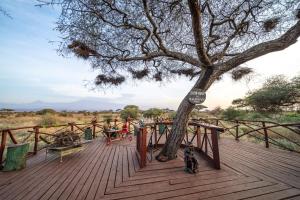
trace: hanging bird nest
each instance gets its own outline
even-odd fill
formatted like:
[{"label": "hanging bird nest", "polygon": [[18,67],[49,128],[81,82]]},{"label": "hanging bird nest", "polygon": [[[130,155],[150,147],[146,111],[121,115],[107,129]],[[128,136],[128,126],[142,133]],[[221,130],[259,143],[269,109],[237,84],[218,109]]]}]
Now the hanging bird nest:
[{"label": "hanging bird nest", "polygon": [[89,58],[89,56],[93,55],[97,55],[97,52],[84,43],[77,40],[74,40],[69,46],[68,44],[68,48],[73,51],[75,55],[81,58],[85,59]]},{"label": "hanging bird nest", "polygon": [[279,22],[279,18],[272,18],[270,19],[269,19],[265,21],[264,21],[263,25],[266,32],[270,32],[271,31],[277,26]]},{"label": "hanging bird nest", "polygon": [[115,86],[119,85],[125,81],[125,77],[123,76],[115,76],[117,77],[111,76],[107,76],[103,74],[101,74],[97,76],[95,80],[95,84],[98,85],[107,85],[111,84],[112,85],[117,85]]},{"label": "hanging bird nest", "polygon": [[130,70],[130,74],[131,73],[133,78],[136,79],[141,79],[148,75],[149,74],[149,70],[146,68],[142,70],[138,70],[134,71],[133,69]]},{"label": "hanging bird nest", "polygon": [[296,10],[296,18],[300,19],[300,8]]},{"label": "hanging bird nest", "polygon": [[153,79],[154,77],[155,81],[159,81],[157,82],[162,81],[162,72],[156,72],[158,73],[154,74]]},{"label": "hanging bird nest", "polygon": [[173,70],[169,71],[174,74],[183,75],[187,76],[188,77],[192,77],[194,75],[195,71],[193,68],[189,68],[187,69],[183,69]]},{"label": "hanging bird nest", "polygon": [[231,72],[232,79],[236,81],[241,79],[245,76],[251,73],[253,73],[253,70],[251,68],[245,67],[239,67],[235,69]]}]

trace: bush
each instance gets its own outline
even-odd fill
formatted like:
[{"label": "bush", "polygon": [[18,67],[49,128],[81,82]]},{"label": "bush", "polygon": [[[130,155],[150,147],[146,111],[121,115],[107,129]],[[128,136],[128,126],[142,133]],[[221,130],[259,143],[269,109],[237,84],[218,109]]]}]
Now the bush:
[{"label": "bush", "polygon": [[42,110],[36,112],[37,115],[54,114],[57,112],[53,109],[47,108],[46,109],[42,109]]},{"label": "bush", "polygon": [[71,113],[65,112],[61,112],[60,111],[59,116],[64,117],[73,117],[73,114]]},{"label": "bush", "polygon": [[151,108],[143,112],[143,116],[147,118],[155,118],[160,116],[164,113],[163,112],[161,109],[155,108]]},{"label": "bush", "polygon": [[227,120],[232,120],[236,119],[241,118],[246,115],[245,111],[239,110],[236,109],[232,107],[229,107],[222,112],[222,117]]},{"label": "bush", "polygon": [[113,117],[111,116],[113,115],[103,115],[103,119],[108,125],[111,121],[112,122]]},{"label": "bush", "polygon": [[55,116],[48,114],[44,114],[46,115],[43,115],[39,123],[40,126],[52,126],[57,124],[57,118],[56,120]]}]

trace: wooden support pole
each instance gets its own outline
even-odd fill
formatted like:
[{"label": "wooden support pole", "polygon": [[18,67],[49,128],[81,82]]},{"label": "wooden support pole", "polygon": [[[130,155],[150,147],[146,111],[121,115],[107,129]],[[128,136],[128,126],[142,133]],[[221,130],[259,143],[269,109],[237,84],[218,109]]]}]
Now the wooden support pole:
[{"label": "wooden support pole", "polygon": [[212,149],[213,147],[212,151],[213,155],[214,166],[216,169],[220,169],[220,159],[219,155],[218,140],[217,134],[218,134],[216,130],[217,129],[211,129],[211,133]]},{"label": "wooden support pole", "polygon": [[33,128],[34,130],[35,135],[34,146],[34,155],[36,155],[38,150],[39,135],[39,127],[35,127]]},{"label": "wooden support pole", "polygon": [[240,121],[236,120],[236,133],[235,140],[239,141],[237,140],[239,140],[239,122]]},{"label": "wooden support pole", "polygon": [[17,141],[10,130],[8,130],[8,133],[11,139],[14,144],[17,144]]},{"label": "wooden support pole", "polygon": [[117,125],[117,118],[115,118],[114,123],[114,127],[118,126]]},{"label": "wooden support pole", "polygon": [[95,140],[96,136],[96,125],[97,121],[95,120],[93,120],[92,123],[93,128],[92,131],[93,137]]},{"label": "wooden support pole", "polygon": [[128,131],[130,134],[130,118],[127,118],[128,126]]},{"label": "wooden support pole", "polygon": [[2,166],[3,156],[6,144],[7,134],[7,130],[3,130],[2,132],[1,139],[0,154],[0,168],[4,167]]},{"label": "wooden support pole", "polygon": [[197,143],[197,147],[200,148],[201,144],[201,131],[200,126],[197,126],[196,129]]},{"label": "wooden support pole", "polygon": [[142,148],[143,146],[142,151],[142,167],[145,167],[146,165],[146,161],[147,157],[146,152],[147,154],[147,132],[146,128],[143,128],[142,137]]},{"label": "wooden support pole", "polygon": [[72,133],[74,130],[74,123],[72,122],[73,123],[69,123],[69,125],[71,129]]},{"label": "wooden support pole", "polygon": [[266,148],[270,148],[269,147],[268,132],[266,127],[265,122],[262,122],[263,130],[264,130],[264,134],[265,144]]},{"label": "wooden support pole", "polygon": [[208,141],[207,132],[207,128],[204,128],[204,138],[202,139],[205,139],[205,152],[206,156],[208,153],[207,149],[208,150],[207,146],[208,148],[207,143],[208,143],[207,139]]},{"label": "wooden support pole", "polygon": [[157,139],[158,141],[157,134],[157,125],[155,122],[154,127],[154,141],[155,139],[154,147],[157,147]]}]

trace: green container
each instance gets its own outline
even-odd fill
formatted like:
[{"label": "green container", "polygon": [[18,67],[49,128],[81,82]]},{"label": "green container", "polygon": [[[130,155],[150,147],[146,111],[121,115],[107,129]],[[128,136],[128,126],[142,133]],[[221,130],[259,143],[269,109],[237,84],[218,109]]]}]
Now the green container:
[{"label": "green container", "polygon": [[159,124],[159,133],[160,135],[164,134],[166,127],[167,126],[163,124]]},{"label": "green container", "polygon": [[17,144],[9,145],[7,149],[7,154],[5,163],[3,171],[11,171],[18,170],[22,169],[26,167],[26,156],[28,152],[29,148],[29,143],[23,143],[21,144]]},{"label": "green container", "polygon": [[92,129],[89,127],[85,129],[84,134],[84,139],[87,140],[92,140],[93,138],[92,133]]}]

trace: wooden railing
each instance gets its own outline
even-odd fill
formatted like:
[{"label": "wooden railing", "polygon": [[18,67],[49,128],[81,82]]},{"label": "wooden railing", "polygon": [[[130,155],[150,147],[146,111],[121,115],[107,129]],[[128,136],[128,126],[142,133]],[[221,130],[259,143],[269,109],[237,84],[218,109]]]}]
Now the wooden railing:
[{"label": "wooden railing", "polygon": [[[1,138],[0,151],[0,167],[2,166],[4,155],[5,147],[10,143],[18,144],[27,142],[31,144],[31,152],[29,152],[29,155],[33,154],[34,156],[40,150],[44,148],[48,143],[54,139],[56,134],[60,132],[68,130],[77,133],[81,136],[83,135],[85,129],[89,127],[92,131],[93,138],[95,138],[100,134],[98,133],[103,133],[104,121],[100,121],[92,120],[91,122],[85,123],[79,123],[71,122],[66,124],[47,126],[30,126],[14,128],[0,129]],[[120,126],[124,123],[116,119],[111,122],[114,126]],[[45,145],[41,145],[42,141]]]},{"label": "wooden railing", "polygon": [[[216,169],[220,169],[220,163],[218,143],[218,134],[224,131],[223,128],[214,125],[203,123],[196,121],[190,121],[188,125],[187,131],[183,140],[181,147],[185,147],[186,143],[191,143],[195,146],[195,150],[205,157]],[[158,150],[165,142],[169,136],[171,132],[171,127],[174,122],[168,121],[158,122],[145,124],[143,127],[136,127],[137,143],[137,151],[139,155],[139,161],[142,167],[146,166],[147,160],[147,151],[151,153],[152,152]],[[144,141],[148,139],[148,142]]]},{"label": "wooden railing", "polygon": [[147,131],[145,127],[140,127],[136,125],[134,127],[134,133],[136,136],[136,148],[139,162],[140,168],[142,168],[146,166],[147,158]]},{"label": "wooden railing", "polygon": [[224,128],[225,132],[226,133],[232,136],[237,140],[243,137],[247,136],[250,138],[254,138],[265,143],[265,147],[269,148],[270,144],[283,149],[300,153],[300,122],[294,123],[282,123],[282,124],[270,121],[246,120],[228,120],[213,118],[201,118],[197,120],[207,123],[211,123]]}]

